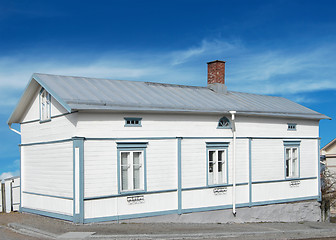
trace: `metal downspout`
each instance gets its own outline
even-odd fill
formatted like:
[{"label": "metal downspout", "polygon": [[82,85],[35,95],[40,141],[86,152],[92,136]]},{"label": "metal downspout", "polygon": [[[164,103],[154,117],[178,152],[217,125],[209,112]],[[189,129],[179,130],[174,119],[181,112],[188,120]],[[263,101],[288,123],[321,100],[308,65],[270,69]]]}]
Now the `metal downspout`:
[{"label": "metal downspout", "polygon": [[21,132],[18,131],[12,128],[11,129],[11,125],[7,125],[9,126],[9,129],[18,134],[21,135]]},{"label": "metal downspout", "polygon": [[235,217],[236,215],[236,132],[235,121],[235,117],[236,111],[230,111],[231,115],[232,124],[233,142],[232,161],[232,181],[233,185],[232,192],[232,203],[233,207],[232,212]]}]

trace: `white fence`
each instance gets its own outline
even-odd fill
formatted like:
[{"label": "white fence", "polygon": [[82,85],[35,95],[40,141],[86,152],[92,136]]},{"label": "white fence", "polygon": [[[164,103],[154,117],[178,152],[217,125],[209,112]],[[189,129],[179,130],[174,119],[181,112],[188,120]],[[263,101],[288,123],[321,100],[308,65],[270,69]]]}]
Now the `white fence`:
[{"label": "white fence", "polygon": [[6,179],[0,184],[0,212],[4,212],[8,213],[12,211],[19,211],[20,201],[20,177],[14,177]]}]

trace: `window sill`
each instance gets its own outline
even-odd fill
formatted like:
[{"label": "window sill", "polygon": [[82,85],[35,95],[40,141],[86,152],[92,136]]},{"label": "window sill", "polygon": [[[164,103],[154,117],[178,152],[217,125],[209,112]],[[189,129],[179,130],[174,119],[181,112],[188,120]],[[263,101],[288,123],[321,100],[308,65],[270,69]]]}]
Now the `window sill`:
[{"label": "window sill", "polygon": [[285,180],[291,181],[296,180],[301,180],[300,177],[286,177]]},{"label": "window sill", "polygon": [[140,190],[136,191],[124,191],[119,193],[120,195],[125,196],[137,195],[141,194],[145,194],[147,192],[144,190]]},{"label": "window sill", "polygon": [[124,127],[142,127],[142,125],[124,125]]},{"label": "window sill", "polygon": [[51,120],[52,119],[47,119],[45,120],[41,120],[38,122],[43,123],[50,122]]},{"label": "window sill", "polygon": [[210,188],[223,187],[228,187],[233,185],[231,184],[217,184],[213,185],[209,185],[206,187]]}]

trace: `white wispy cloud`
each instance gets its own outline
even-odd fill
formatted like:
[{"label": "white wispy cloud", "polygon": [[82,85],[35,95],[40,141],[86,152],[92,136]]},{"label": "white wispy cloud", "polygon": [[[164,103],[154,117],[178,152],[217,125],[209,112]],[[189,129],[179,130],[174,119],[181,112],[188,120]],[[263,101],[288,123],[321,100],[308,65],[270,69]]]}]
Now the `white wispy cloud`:
[{"label": "white wispy cloud", "polygon": [[0,174],[0,181],[9,178],[17,176],[19,176],[20,173],[18,169],[17,171],[11,172],[4,172]]},{"label": "white wispy cloud", "polygon": [[[198,59],[198,58],[208,56],[213,58],[216,56],[221,55],[225,53],[228,55],[232,55],[232,52],[237,52],[237,53],[243,49],[243,47],[240,43],[239,41],[230,42],[218,40],[213,40],[211,41],[207,40],[203,40],[199,45],[195,46],[192,47],[185,50],[180,50],[172,52],[171,55],[172,60],[171,61],[172,65],[175,65],[182,64],[188,61]],[[209,59],[212,60],[216,60],[214,59]]]},{"label": "white wispy cloud", "polygon": [[336,60],[335,52],[336,45],[326,45],[301,52],[294,50],[263,50],[244,45],[241,41],[226,41],[217,39],[215,40],[203,40],[198,44],[185,49],[180,49],[163,52],[111,52],[93,56],[85,56],[85,60],[81,61],[79,57],[70,59],[58,58],[50,53],[51,57],[38,57],[23,53],[19,56],[0,57],[0,107],[4,106],[13,105],[17,102],[18,94],[14,96],[13,92],[22,91],[32,73],[36,72],[117,79],[149,81],[206,86],[206,61],[218,59],[227,60],[226,75],[226,81],[230,90],[266,94],[282,95],[289,94],[300,94],[314,91],[336,89],[336,83],[334,79],[336,72],[335,64]]}]

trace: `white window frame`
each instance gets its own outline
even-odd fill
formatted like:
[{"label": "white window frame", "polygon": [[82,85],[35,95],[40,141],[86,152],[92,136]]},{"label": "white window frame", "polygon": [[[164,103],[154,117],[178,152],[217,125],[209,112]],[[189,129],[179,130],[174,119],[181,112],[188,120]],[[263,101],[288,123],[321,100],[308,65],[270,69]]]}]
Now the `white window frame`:
[{"label": "white window frame", "polygon": [[[207,179],[207,186],[216,186],[227,185],[228,183],[228,143],[207,143],[207,165],[206,169]],[[212,163],[212,173],[211,170],[210,152],[214,152],[214,157]],[[222,152],[222,159],[219,158],[219,152]],[[221,171],[219,171],[220,167],[219,166],[221,163]]]},{"label": "white window frame", "polygon": [[[284,170],[285,178],[288,179],[295,179],[300,177],[300,142],[284,142]],[[296,151],[296,155],[295,157],[295,153]]]},{"label": "white window frame", "polygon": [[[147,143],[117,143],[118,153],[118,190],[119,194],[144,192],[147,191],[147,187],[146,180],[147,182],[146,169],[146,147]],[[139,175],[138,182],[140,186],[136,187],[133,177],[134,177],[134,173],[137,167],[139,167]],[[123,178],[123,169],[127,168],[127,187],[128,188],[124,189]],[[139,164],[134,163],[135,158],[134,157],[135,153],[140,153]],[[128,154],[127,159],[127,164],[123,164],[122,158],[122,154]]]},{"label": "white window frame", "polygon": [[44,122],[52,120],[51,119],[51,95],[43,88],[42,88],[39,95],[39,104],[40,118],[40,122]]}]

